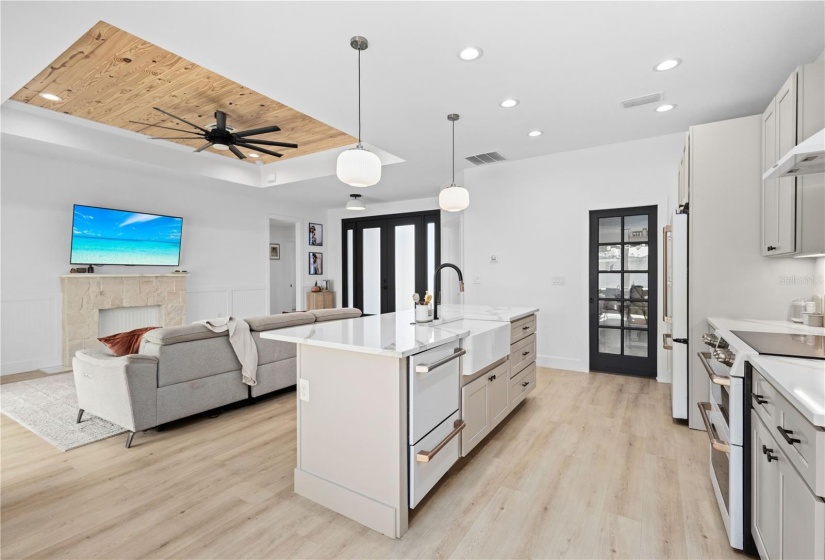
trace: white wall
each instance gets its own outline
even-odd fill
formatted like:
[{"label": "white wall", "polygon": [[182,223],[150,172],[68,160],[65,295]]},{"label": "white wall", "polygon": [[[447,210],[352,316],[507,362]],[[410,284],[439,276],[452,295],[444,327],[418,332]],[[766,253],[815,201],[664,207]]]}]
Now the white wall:
[{"label": "white wall", "polygon": [[[658,226],[666,225],[676,187],[677,172],[684,140],[683,133],[475,168],[465,171],[465,183],[470,192],[471,203],[464,216],[465,275],[467,280],[465,300],[469,304],[490,304],[539,307],[538,344],[538,364],[583,372],[589,370],[588,309],[588,226],[590,210],[639,206],[658,205]],[[664,353],[659,349],[660,380],[667,380]],[[565,276],[565,285],[550,285],[551,276]],[[491,262],[491,255],[497,255],[498,262]]]},{"label": "white wall", "polygon": [[[242,317],[266,314],[269,237],[269,213],[303,217],[304,222],[321,220],[326,212],[278,202],[277,194],[256,188],[233,185],[218,180],[174,174],[158,168],[111,160],[91,160],[82,154],[50,155],[4,134],[2,150],[2,326],[2,355],[0,359],[3,374],[59,365],[61,307],[59,275],[68,273],[73,203],[182,216],[184,220],[180,269],[188,270],[187,321],[230,314]],[[100,274],[170,272],[177,267],[105,267],[95,270]],[[296,266],[306,268],[306,256],[299,253]]]},{"label": "white wall", "polygon": [[295,229],[294,225],[280,225],[272,220],[270,227],[270,244],[276,243],[280,245],[280,260],[270,260],[270,273],[269,277],[270,289],[270,313],[275,314],[285,311],[294,311],[296,307],[295,262],[296,256]]}]

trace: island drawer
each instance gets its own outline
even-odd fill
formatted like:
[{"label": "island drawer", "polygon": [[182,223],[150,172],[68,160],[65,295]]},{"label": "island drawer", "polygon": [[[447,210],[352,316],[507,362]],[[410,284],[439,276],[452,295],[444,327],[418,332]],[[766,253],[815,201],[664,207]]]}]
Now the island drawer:
[{"label": "island drawer", "polygon": [[461,435],[464,423],[459,419],[459,412],[457,411],[446,419],[415,445],[410,445],[409,458],[409,507],[414,508],[419,503],[459,458]]},{"label": "island drawer", "polygon": [[536,335],[533,334],[511,345],[510,362],[510,376],[511,378],[520,372],[526,365],[535,360],[536,352]]},{"label": "island drawer", "polygon": [[535,314],[515,321],[511,323],[511,344],[515,343],[524,338],[536,332],[536,328],[537,324]]},{"label": "island drawer", "polygon": [[536,382],[536,363],[532,363],[510,380],[511,385],[510,389],[511,409],[516,406],[535,388]]},{"label": "island drawer", "polygon": [[409,357],[409,444],[414,445],[444,420],[459,409],[460,389],[460,357],[466,352],[453,343],[440,346]]},{"label": "island drawer", "polygon": [[[825,430],[819,429],[808,421],[754,366],[753,371],[753,392],[757,394],[757,387],[764,398],[759,398],[770,402],[758,405],[754,394],[753,405],[757,414],[763,421],[784,453],[816,495],[825,497]],[[768,405],[772,405],[773,414],[769,414]]]}]

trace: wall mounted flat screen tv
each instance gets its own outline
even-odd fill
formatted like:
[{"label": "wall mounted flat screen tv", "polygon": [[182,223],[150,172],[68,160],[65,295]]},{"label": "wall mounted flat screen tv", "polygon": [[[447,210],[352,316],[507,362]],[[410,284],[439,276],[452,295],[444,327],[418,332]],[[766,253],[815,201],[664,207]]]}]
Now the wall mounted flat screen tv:
[{"label": "wall mounted flat screen tv", "polygon": [[179,266],[183,218],[79,205],[74,205],[70,264]]}]

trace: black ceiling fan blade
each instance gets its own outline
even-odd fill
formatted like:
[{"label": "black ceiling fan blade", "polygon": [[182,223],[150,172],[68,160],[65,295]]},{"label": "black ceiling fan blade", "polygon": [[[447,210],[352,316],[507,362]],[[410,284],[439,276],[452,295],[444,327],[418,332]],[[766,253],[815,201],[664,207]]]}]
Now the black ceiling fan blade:
[{"label": "black ceiling fan blade", "polygon": [[237,142],[237,145],[256,151],[277,157],[281,158],[283,154],[282,154],[243,142]]},{"label": "black ceiling fan blade", "polygon": [[226,133],[226,120],[227,116],[225,112],[221,111],[215,111],[216,125],[216,130],[221,133]]},{"label": "black ceiling fan blade", "polygon": [[243,138],[243,142],[250,144],[258,144],[271,146],[275,146],[289,148],[298,148],[298,144],[265,140],[255,139],[251,139]]},{"label": "black ceiling fan blade", "polygon": [[240,159],[245,159],[246,157],[241,151],[237,149],[237,147],[233,145],[229,145],[229,150],[234,154]]},{"label": "black ceiling fan blade", "polygon": [[202,151],[208,148],[214,144],[212,142],[208,142],[197,149],[196,149],[194,153],[197,153]]},{"label": "black ceiling fan blade", "polygon": [[130,123],[138,124],[150,127],[157,127],[175,131],[180,132],[191,134],[195,134],[195,132],[188,130],[179,129],[165,126],[156,124],[144,123],[136,121],[131,121],[130,119]]},{"label": "black ceiling fan blade", "polygon": [[191,126],[200,130],[205,133],[208,133],[209,131],[197,125],[192,123],[161,109],[157,107],[152,108],[164,114]]},{"label": "black ceiling fan blade", "polygon": [[273,132],[276,132],[281,130],[279,126],[273,125],[269,126],[255,129],[251,129],[234,133],[236,136],[241,137],[251,136]]},{"label": "black ceiling fan blade", "polygon": [[203,138],[199,136],[194,136],[190,137],[152,137],[149,139],[165,139],[169,140],[173,139],[184,140],[202,140]]}]

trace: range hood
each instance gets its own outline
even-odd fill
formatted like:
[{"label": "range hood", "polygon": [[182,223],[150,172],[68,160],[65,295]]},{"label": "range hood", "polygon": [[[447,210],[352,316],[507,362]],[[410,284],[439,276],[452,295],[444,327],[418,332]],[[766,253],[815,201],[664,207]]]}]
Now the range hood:
[{"label": "range hood", "polygon": [[763,180],[819,173],[825,173],[825,128],[799,144],[782,157],[773,167],[763,174]]}]

